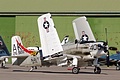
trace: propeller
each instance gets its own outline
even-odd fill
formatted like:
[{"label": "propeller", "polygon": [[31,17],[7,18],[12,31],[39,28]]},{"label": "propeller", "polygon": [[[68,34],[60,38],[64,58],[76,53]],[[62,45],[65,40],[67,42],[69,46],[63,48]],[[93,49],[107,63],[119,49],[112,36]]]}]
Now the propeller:
[{"label": "propeller", "polygon": [[118,49],[115,47],[109,47],[109,51],[110,50],[116,51]]},{"label": "propeller", "polygon": [[109,50],[117,51],[116,50],[118,49],[115,47],[109,47],[108,49],[108,41],[107,32],[107,28],[105,28],[106,39],[105,46],[106,47],[105,52],[107,52],[106,60],[107,66],[108,67],[109,67],[110,61],[109,62],[110,55]]},{"label": "propeller", "polygon": [[[109,62],[110,64],[109,60],[110,56],[108,48],[106,51],[107,53],[106,59],[107,67],[109,67]],[[107,32],[107,28],[105,28],[106,39],[106,43],[105,46],[108,46],[108,41]]]}]

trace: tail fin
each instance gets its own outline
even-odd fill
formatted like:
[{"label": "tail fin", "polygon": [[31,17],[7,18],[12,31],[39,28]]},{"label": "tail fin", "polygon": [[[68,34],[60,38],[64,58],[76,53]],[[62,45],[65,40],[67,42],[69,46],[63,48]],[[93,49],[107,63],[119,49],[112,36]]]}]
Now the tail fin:
[{"label": "tail fin", "polygon": [[[17,41],[22,45],[23,45],[20,37],[18,36],[13,36],[11,39],[11,54],[12,52],[11,56],[21,56],[19,55],[24,54],[26,53],[22,50],[24,49],[20,49],[22,48],[18,45]],[[17,59],[19,58],[12,58],[12,64],[16,64],[17,63]]]},{"label": "tail fin", "polygon": [[61,43],[61,45],[62,45],[66,44],[69,40],[69,36],[68,35],[64,37]]},{"label": "tail fin", "polygon": [[39,17],[38,20],[38,26],[40,37],[41,43],[43,54],[43,56],[46,56],[51,55],[55,53],[57,53],[63,51],[60,41],[60,40],[57,33],[56,29],[54,25],[54,23],[51,17],[51,14],[49,13],[47,14],[45,14]]},{"label": "tail fin", "polygon": [[0,57],[3,56],[10,56],[10,54],[3,40],[1,36],[0,37]]},{"label": "tail fin", "polygon": [[12,56],[18,55],[26,53],[27,54],[36,55],[37,51],[30,50],[24,47],[22,43],[21,38],[18,36],[13,36],[12,39]]},{"label": "tail fin", "polygon": [[20,37],[18,36],[14,36],[13,35],[11,44],[12,46],[11,50],[12,52],[12,56],[14,56],[19,55],[24,53],[24,52],[18,44],[19,41],[19,44],[23,45]]},{"label": "tail fin", "polygon": [[91,29],[86,17],[84,16],[82,17],[80,17],[74,20],[73,21],[73,26],[75,35],[77,40],[81,40],[80,39],[82,35],[82,31],[86,31],[85,32],[89,37],[89,41],[96,41]]},{"label": "tail fin", "polygon": [[11,44],[12,46],[11,50],[12,48],[11,52],[12,50],[12,58],[13,56],[12,61],[13,66],[14,65],[18,64],[16,65],[22,64],[19,62],[23,62],[26,58],[27,57],[30,55],[36,56],[37,55],[37,51],[31,50],[28,49],[23,46],[21,39],[19,36],[13,36],[11,42],[12,40]]}]

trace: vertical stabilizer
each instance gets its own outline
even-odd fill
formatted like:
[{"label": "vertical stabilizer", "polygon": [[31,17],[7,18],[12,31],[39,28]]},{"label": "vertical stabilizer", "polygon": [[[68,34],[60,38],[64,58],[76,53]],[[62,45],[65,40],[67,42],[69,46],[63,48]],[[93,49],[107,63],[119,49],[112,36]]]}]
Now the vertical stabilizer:
[{"label": "vertical stabilizer", "polygon": [[[18,56],[25,53],[18,44],[18,42],[22,45],[23,45],[20,37],[18,36],[13,36],[11,40],[11,54],[12,52],[11,56]],[[17,58],[12,58],[12,64],[14,64],[17,60]]]},{"label": "vertical stabilizer", "polygon": [[10,56],[10,54],[3,40],[1,36],[0,37],[0,57],[3,56]]},{"label": "vertical stabilizer", "polygon": [[23,45],[20,37],[18,36],[13,36],[12,39],[12,43],[11,41],[12,45],[11,43],[12,48],[11,46],[12,56],[23,54],[24,52],[18,44],[18,42],[22,45]]}]

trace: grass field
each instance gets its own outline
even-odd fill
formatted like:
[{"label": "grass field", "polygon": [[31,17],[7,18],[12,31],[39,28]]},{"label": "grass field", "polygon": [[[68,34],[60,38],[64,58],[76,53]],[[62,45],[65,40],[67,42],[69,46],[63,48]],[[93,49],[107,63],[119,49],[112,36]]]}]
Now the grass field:
[{"label": "grass field", "polygon": [[14,35],[15,31],[15,17],[0,17],[0,37],[1,35],[3,39],[6,44],[6,45],[8,48],[10,52],[11,50],[10,51],[11,47],[11,37]]},{"label": "grass field", "polygon": [[[88,21],[90,25],[97,40],[104,40],[106,39],[105,34],[105,28],[107,28],[108,32],[108,36],[109,46],[113,46],[118,47],[119,50],[120,47],[120,36],[119,38],[120,33],[119,28],[120,30],[120,25],[119,21],[120,23],[120,18],[118,17],[119,18],[113,17],[96,17],[98,18],[92,17],[88,17]],[[29,46],[40,46],[39,34],[38,31],[37,20],[38,16],[17,16],[16,19],[16,34],[20,35],[22,37],[23,43],[24,43],[26,47]],[[53,19],[57,30],[60,38],[62,40],[65,35],[69,35],[70,36],[70,40],[72,40],[73,41],[75,37],[74,34],[72,24],[72,20],[73,20],[78,17],[76,16],[53,16]]]},{"label": "grass field", "polygon": [[[4,39],[7,46],[10,52],[11,46],[11,37],[15,34],[21,36],[23,43],[26,47],[31,46],[40,46],[40,42],[38,30],[37,20],[38,16],[18,16],[14,17],[0,17],[0,33],[3,38]],[[88,21],[91,27],[95,37],[98,40],[105,40],[105,28],[109,29],[108,30],[108,36],[109,46],[114,46],[118,48],[119,51],[120,49],[120,36],[119,38],[120,32],[120,17],[87,17],[88,19]],[[69,35],[71,41],[74,41],[75,38],[73,29],[72,24],[72,20],[80,16],[53,16],[53,19],[61,41],[65,35]],[[116,52],[112,52],[110,53],[114,53]]]},{"label": "grass field", "polygon": [[120,49],[120,36],[119,38],[120,32],[120,17],[116,17],[118,18],[114,17],[110,18],[111,17],[107,18],[109,17],[105,18],[107,17],[101,17],[99,18],[89,18],[88,20],[92,29],[95,36],[97,40],[105,40],[106,39],[105,32],[105,28],[107,28],[108,32],[108,34],[107,32],[108,38],[109,46],[114,46],[118,48],[119,51]]}]

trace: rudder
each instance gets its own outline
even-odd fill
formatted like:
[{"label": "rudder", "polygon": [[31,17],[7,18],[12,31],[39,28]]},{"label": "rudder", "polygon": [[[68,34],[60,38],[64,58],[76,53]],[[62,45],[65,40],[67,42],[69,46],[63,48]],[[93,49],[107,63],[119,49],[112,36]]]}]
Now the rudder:
[{"label": "rudder", "polygon": [[[12,52],[11,56],[17,56],[21,54],[24,54],[25,53],[20,47],[18,44],[18,43],[22,45],[23,45],[20,37],[18,36],[13,36],[11,39],[11,54]],[[12,58],[12,64],[14,64],[17,60],[17,58]]]}]

